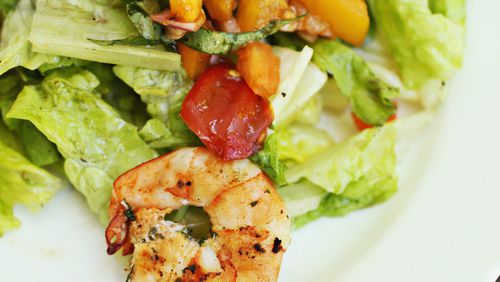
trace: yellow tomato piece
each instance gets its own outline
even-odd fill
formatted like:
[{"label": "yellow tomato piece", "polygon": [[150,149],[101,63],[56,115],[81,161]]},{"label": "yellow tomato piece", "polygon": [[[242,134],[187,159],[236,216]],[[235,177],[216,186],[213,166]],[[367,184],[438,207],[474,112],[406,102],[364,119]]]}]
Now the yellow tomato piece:
[{"label": "yellow tomato piece", "polygon": [[258,95],[264,97],[270,97],[276,93],[280,80],[280,58],[274,54],[271,46],[261,42],[254,42],[246,45],[245,47],[238,50],[238,56],[237,69],[253,92]]},{"label": "yellow tomato piece", "polygon": [[286,0],[240,0],[238,7],[237,13],[236,17],[242,32],[252,31],[263,27],[268,24],[271,20],[282,19],[285,13],[290,10]]},{"label": "yellow tomato piece", "polygon": [[204,0],[204,4],[207,10],[209,15],[214,19],[218,21],[222,21],[223,22],[228,20],[232,17],[233,13],[233,11],[236,5],[236,1],[234,0]]},{"label": "yellow tomato piece", "polygon": [[202,0],[170,0],[170,10],[173,16],[175,16],[178,21],[185,22],[193,22],[197,20],[200,16],[202,11]]},{"label": "yellow tomato piece", "polygon": [[210,64],[210,55],[192,49],[181,43],[177,43],[177,48],[181,56],[182,64],[187,74],[190,79],[195,80],[201,73],[207,69]]},{"label": "yellow tomato piece", "polygon": [[364,0],[300,0],[307,9],[307,10],[325,20],[330,26],[334,34],[353,45],[360,46],[364,41],[368,32],[370,23],[367,6]]}]

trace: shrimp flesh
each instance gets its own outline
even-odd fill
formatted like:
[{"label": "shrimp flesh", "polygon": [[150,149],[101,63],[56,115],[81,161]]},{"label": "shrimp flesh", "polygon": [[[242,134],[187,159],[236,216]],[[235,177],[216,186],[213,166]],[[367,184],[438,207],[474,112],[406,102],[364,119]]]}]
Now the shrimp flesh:
[{"label": "shrimp flesh", "polygon": [[[290,243],[290,221],[283,202],[269,178],[255,165],[247,160],[225,162],[218,160],[207,148],[183,148],[145,163],[121,175],[115,182],[109,210],[111,221],[106,231],[106,237],[108,244],[108,253],[112,254],[123,248],[124,255],[133,253],[128,281],[277,281],[283,255]],[[202,243],[188,236],[185,226],[165,219],[170,213],[186,205],[202,207],[208,215],[212,225],[211,236]]]}]

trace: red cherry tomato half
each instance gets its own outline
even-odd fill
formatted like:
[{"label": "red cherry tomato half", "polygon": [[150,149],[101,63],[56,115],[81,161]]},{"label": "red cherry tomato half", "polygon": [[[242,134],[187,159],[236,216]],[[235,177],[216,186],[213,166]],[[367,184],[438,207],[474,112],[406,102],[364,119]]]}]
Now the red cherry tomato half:
[{"label": "red cherry tomato half", "polygon": [[[374,126],[366,123],[358,117],[353,112],[351,113],[354,121],[357,127],[360,131],[371,128]],[[390,116],[386,122],[390,122],[396,119],[397,118],[396,114],[394,114]]]},{"label": "red cherry tomato half", "polygon": [[268,101],[253,92],[236,70],[236,66],[229,64],[220,64],[211,67],[201,74],[186,97],[182,105],[181,116],[191,130],[200,138],[202,142],[222,160],[234,160],[247,158],[261,149],[266,132],[273,119],[273,114]]}]

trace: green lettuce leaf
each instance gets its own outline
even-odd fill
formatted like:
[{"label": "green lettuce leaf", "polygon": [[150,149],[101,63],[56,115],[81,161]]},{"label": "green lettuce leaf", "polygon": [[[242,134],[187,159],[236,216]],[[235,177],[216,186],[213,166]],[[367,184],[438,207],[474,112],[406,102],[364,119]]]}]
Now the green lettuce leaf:
[{"label": "green lettuce leaf", "polygon": [[319,69],[316,65],[310,63],[313,54],[313,50],[306,46],[299,52],[287,48],[273,47],[274,53],[280,57],[280,84],[278,88],[277,94],[271,97],[271,101],[275,116],[273,126],[278,129],[283,127],[297,119],[297,113],[301,111],[306,103],[314,97],[323,86],[327,79],[326,74]]},{"label": "green lettuce leaf", "polygon": [[15,8],[14,10],[9,13],[3,23],[0,44],[0,75],[15,67],[22,66],[31,70],[38,68],[41,65],[47,62],[51,62],[57,58],[54,56],[40,54],[33,52],[31,43],[28,40],[35,11],[35,4],[30,0],[21,0]]},{"label": "green lettuce leaf", "polygon": [[136,127],[141,128],[150,118],[146,110],[146,106],[132,88],[125,83],[114,73],[112,65],[96,63],[91,63],[84,66],[83,68],[90,71],[99,79],[100,83],[96,90],[102,97],[105,101],[118,111],[124,120],[135,125]]},{"label": "green lettuce leaf", "polygon": [[310,222],[325,216],[332,217],[343,216],[351,212],[381,203],[392,197],[397,191],[397,181],[394,179],[386,179],[372,184],[366,192],[358,197],[350,197],[329,193],[322,199],[317,208],[308,212],[292,218],[292,227],[295,229],[299,228]]},{"label": "green lettuce leaf", "polygon": [[130,46],[116,45],[108,46],[94,43],[93,41],[106,41],[136,37],[140,35],[137,29],[127,16],[125,5],[121,0],[110,1],[94,0],[37,0],[36,12],[33,19],[33,25],[30,36],[30,40],[33,45],[33,51],[104,63],[169,70],[181,70],[180,57],[177,53],[166,52],[162,46],[152,47]]},{"label": "green lettuce leaf", "polygon": [[399,90],[390,86],[376,76],[362,57],[356,54],[354,50],[344,45],[338,41],[320,39],[313,44],[314,54],[313,61],[322,69],[333,75],[341,93],[349,99],[353,112],[361,119],[368,124],[379,126],[383,125],[388,119],[392,115],[396,112],[396,107],[391,100],[399,95]]},{"label": "green lettuce leaf", "polygon": [[153,13],[157,13],[160,12],[159,2],[155,1],[135,1],[127,1],[126,8],[128,16],[139,32],[144,39],[151,40],[158,40],[161,38],[163,29],[162,26],[154,22],[149,15]]},{"label": "green lettuce leaf", "polygon": [[429,0],[429,6],[433,14],[434,13],[438,13],[443,15],[451,20],[464,25],[466,20],[466,0]]},{"label": "green lettuce leaf", "polygon": [[20,226],[20,221],[16,219],[13,213],[13,209],[16,204],[21,204],[33,209],[39,208],[48,202],[61,186],[61,181],[56,177],[44,170],[32,164],[18,152],[0,141],[0,214],[0,237],[7,231],[16,228]]},{"label": "green lettuce leaf", "polygon": [[10,72],[6,75],[0,77],[0,110],[3,120],[11,130],[15,131],[19,140],[21,146],[25,155],[34,165],[41,166],[49,165],[55,163],[60,160],[60,156],[54,144],[50,142],[47,138],[28,121],[19,120],[7,118],[6,115],[8,111],[14,102],[18,94],[22,89],[24,84],[26,83],[18,73],[14,72]]},{"label": "green lettuce leaf", "polygon": [[287,185],[278,189],[278,191],[286,205],[288,214],[293,219],[312,211],[316,210],[319,206],[323,199],[327,193],[326,191],[308,181],[303,181],[293,184]]},{"label": "green lettuce leaf", "polygon": [[91,210],[97,213],[103,223],[107,222],[107,213],[113,182],[120,174],[158,155],[139,138],[136,127],[124,121],[114,109],[101,99],[95,91],[99,84],[99,80],[91,72],[75,68],[66,70],[53,72],[43,81],[41,85],[25,87],[18,97],[6,117],[29,120],[55,144],[65,159],[64,166],[65,171],[71,183],[86,197]]},{"label": "green lettuce leaf", "polygon": [[260,29],[255,31],[236,33],[231,33],[212,30],[202,28],[197,31],[186,34],[180,41],[192,49],[205,53],[217,55],[226,55],[233,51],[237,50],[249,42],[254,41],[259,41],[264,39],[268,36],[277,32],[284,26],[293,22],[299,18],[294,19],[280,20],[273,20],[267,25]]},{"label": "green lettuce leaf", "polygon": [[413,1],[397,0],[388,0],[384,1],[370,0],[368,2],[377,27],[388,44],[402,75],[403,81],[408,88],[417,89],[421,87],[430,80],[447,80],[462,66],[464,51],[464,39],[465,29],[462,24],[465,18],[464,9],[465,1],[443,0],[417,0]]},{"label": "green lettuce leaf", "polygon": [[396,179],[395,170],[396,161],[395,146],[397,134],[396,126],[392,123],[380,128],[375,128],[364,131],[343,142],[318,153],[310,158],[305,162],[290,167],[286,172],[286,178],[289,183],[294,183],[304,178],[326,190],[331,193],[347,195],[361,194],[373,184],[386,179]]},{"label": "green lettuce leaf", "polygon": [[182,103],[192,84],[182,73],[177,72],[152,70],[125,66],[116,66],[113,70],[117,76],[130,86],[140,95],[142,100],[147,106],[147,111],[154,118],[147,122],[140,132],[141,137],[153,148],[175,148],[200,145],[200,141],[189,129],[180,116]]},{"label": "green lettuce leaf", "polygon": [[80,67],[88,65],[91,62],[78,59],[65,57],[56,57],[54,61],[49,63],[45,63],[42,65],[37,69],[42,75],[47,75],[50,71],[65,67],[70,67],[72,66],[76,67]]},{"label": "green lettuce leaf", "polygon": [[18,138],[13,131],[8,128],[2,119],[0,119],[0,141],[1,141],[7,146],[13,149],[22,154],[24,153],[23,150],[22,146],[20,143]]},{"label": "green lettuce leaf", "polygon": [[0,2],[0,16],[3,15],[5,15],[13,9],[14,9],[19,1],[20,0],[3,0],[1,1]]},{"label": "green lettuce leaf", "polygon": [[323,98],[319,95],[314,95],[310,100],[303,105],[301,109],[297,112],[293,118],[294,122],[303,124],[307,125],[316,126],[320,121],[321,117],[323,113]]},{"label": "green lettuce leaf", "polygon": [[331,136],[325,131],[307,124],[295,123],[297,124],[292,124],[276,132],[278,142],[278,146],[277,148],[279,160],[289,163],[291,162],[296,163],[303,163],[319,152],[323,151],[335,144]]},{"label": "green lettuce leaf", "polygon": [[366,130],[351,138],[318,153],[304,162],[290,167],[285,173],[287,181],[291,183],[305,179],[328,193],[322,200],[317,209],[308,212],[293,219],[293,225],[297,228],[322,216],[341,216],[353,211],[379,203],[389,198],[397,191],[396,156],[397,125],[391,122],[383,127]]},{"label": "green lettuce leaf", "polygon": [[278,134],[274,133],[269,136],[266,139],[262,150],[250,157],[250,160],[258,165],[273,181],[276,185],[281,186],[287,184],[285,177],[285,173],[286,165],[279,158],[278,151],[279,146],[280,138]]}]

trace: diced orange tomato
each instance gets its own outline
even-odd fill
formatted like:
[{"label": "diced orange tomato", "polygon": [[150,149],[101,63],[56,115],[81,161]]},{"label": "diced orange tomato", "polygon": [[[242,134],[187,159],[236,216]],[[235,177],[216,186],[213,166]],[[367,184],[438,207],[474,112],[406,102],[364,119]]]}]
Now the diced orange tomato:
[{"label": "diced orange tomato", "polygon": [[273,53],[271,46],[261,42],[254,42],[248,44],[243,48],[238,51],[239,58],[237,64],[237,69],[254,93],[263,97],[270,97],[276,93],[280,79],[280,58]]},{"label": "diced orange tomato", "polygon": [[370,22],[367,5],[364,0],[301,0],[305,7],[312,13],[317,15],[329,24],[334,34],[348,42],[359,47],[364,41],[369,29]]},{"label": "diced orange tomato", "polygon": [[175,18],[179,21],[184,22],[193,22],[197,20],[200,16],[202,12],[202,0],[170,0],[170,11]]},{"label": "diced orange tomato", "polygon": [[237,11],[237,19],[241,29],[244,32],[256,30],[261,28],[268,24],[272,20],[284,18],[286,12],[290,10],[286,0],[240,0]]},{"label": "diced orange tomato", "polygon": [[[367,129],[375,127],[371,125],[366,123],[358,117],[354,113],[350,113],[352,114],[352,117],[355,123],[357,128],[361,131]],[[395,120],[397,118],[396,114],[394,114],[390,116],[386,122],[390,122]]]},{"label": "diced orange tomato", "polygon": [[232,16],[233,15],[233,11],[236,5],[236,1],[234,0],[204,0],[204,4],[208,12],[212,19],[223,22],[229,20]]},{"label": "diced orange tomato", "polygon": [[188,47],[182,43],[178,43],[177,48],[181,56],[182,64],[187,74],[190,79],[194,80],[204,71],[208,68],[210,64],[210,60],[211,56],[208,54],[197,51]]}]

